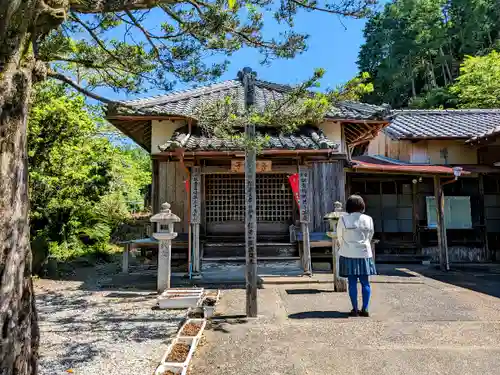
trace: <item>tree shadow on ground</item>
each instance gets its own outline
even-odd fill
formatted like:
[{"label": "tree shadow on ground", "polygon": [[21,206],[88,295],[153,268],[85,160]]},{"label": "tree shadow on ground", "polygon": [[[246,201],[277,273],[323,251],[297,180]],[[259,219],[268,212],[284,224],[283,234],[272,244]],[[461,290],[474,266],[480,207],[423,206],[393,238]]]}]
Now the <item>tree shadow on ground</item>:
[{"label": "tree shadow on ground", "polygon": [[405,268],[409,268],[405,265],[401,265],[381,264],[377,264],[376,266],[377,270],[377,274],[381,276],[398,277],[412,278],[416,278],[417,276],[413,274],[409,273],[404,270]]},{"label": "tree shadow on ground", "polygon": [[300,289],[286,289],[286,293],[290,295],[308,295],[326,293],[335,293],[335,291],[333,290],[310,289],[302,289],[298,288]]},{"label": "tree shadow on ground", "polygon": [[452,265],[450,271],[446,272],[441,271],[437,266],[407,266],[408,269],[428,278],[452,285],[488,295],[498,298],[500,298],[500,264],[482,265],[472,265],[463,264],[459,265]]},{"label": "tree shadow on ground", "polygon": [[220,316],[215,316],[209,321],[208,328],[214,331],[219,332],[226,333],[230,333],[230,330],[227,329],[227,327],[236,325],[245,324],[249,322],[249,321],[246,315],[218,315]]},{"label": "tree shadow on ground", "polygon": [[305,312],[301,312],[288,315],[288,318],[293,319],[299,320],[308,319],[345,319],[349,317],[349,315],[347,312],[331,311],[309,311]]},{"label": "tree shadow on ground", "polygon": [[103,353],[97,348],[95,340],[83,343],[67,343],[64,347],[63,353],[56,357],[46,357],[42,356],[39,361],[39,373],[42,375],[51,375],[69,373],[66,371],[84,363],[89,362]]},{"label": "tree shadow on ground", "polygon": [[[42,353],[40,375],[52,375],[65,372],[69,368],[86,366],[98,357],[112,353],[113,348],[122,345],[128,346],[130,342],[143,343],[151,341],[163,344],[174,336],[184,319],[184,313],[176,311],[156,311],[151,308],[156,302],[155,297],[147,294],[138,294],[134,297],[130,296],[120,297],[121,293],[112,295],[108,299],[105,293],[85,291],[73,286],[56,290],[52,290],[41,284],[37,289],[36,297],[40,326],[41,339],[46,351]],[[48,337],[57,337],[56,342],[49,341]]]}]

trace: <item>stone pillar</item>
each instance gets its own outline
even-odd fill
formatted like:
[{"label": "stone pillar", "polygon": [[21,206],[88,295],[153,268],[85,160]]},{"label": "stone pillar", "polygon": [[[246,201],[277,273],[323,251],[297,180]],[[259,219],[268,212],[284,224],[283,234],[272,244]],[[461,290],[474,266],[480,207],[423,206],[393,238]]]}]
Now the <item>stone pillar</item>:
[{"label": "stone pillar", "polygon": [[299,187],[300,209],[300,217],[301,229],[303,237],[303,261],[304,274],[307,275],[312,276],[312,267],[309,232],[310,211],[308,198],[309,178],[309,168],[306,166],[299,166]]},{"label": "stone pillar", "polygon": [[174,230],[174,222],[180,222],[180,218],[171,212],[169,203],[163,203],[160,212],[152,217],[150,220],[152,223],[156,223],[156,228],[152,229],[154,230],[153,237],[159,241],[158,261],[157,282],[157,289],[158,293],[162,293],[166,289],[170,288],[171,276],[171,243],[173,239],[177,237],[177,233]]},{"label": "stone pillar", "polygon": [[332,240],[332,268],[333,274],[334,292],[347,292],[347,279],[340,277],[339,266],[339,243],[337,239],[337,224],[341,217],[346,213],[342,211],[342,204],[338,201],[334,203],[334,212],[328,213],[324,218],[330,222],[330,230],[327,234]]},{"label": "stone pillar", "polygon": [[191,170],[191,205],[192,249],[192,268],[193,276],[199,276],[201,269],[201,263],[200,234],[201,212],[201,167],[195,165]]}]

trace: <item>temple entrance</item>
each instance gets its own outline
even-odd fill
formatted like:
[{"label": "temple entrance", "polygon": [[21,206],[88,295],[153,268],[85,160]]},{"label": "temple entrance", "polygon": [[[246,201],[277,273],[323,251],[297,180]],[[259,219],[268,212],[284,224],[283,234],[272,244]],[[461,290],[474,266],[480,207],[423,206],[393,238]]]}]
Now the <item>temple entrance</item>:
[{"label": "temple entrance", "polygon": [[[205,226],[207,236],[243,236],[245,232],[245,182],[243,174],[228,174],[205,175]],[[293,221],[293,212],[294,208],[293,195],[288,180],[287,174],[258,174],[256,183],[257,199],[257,222],[258,228],[257,233],[258,239],[281,240],[288,237],[289,227]]]}]

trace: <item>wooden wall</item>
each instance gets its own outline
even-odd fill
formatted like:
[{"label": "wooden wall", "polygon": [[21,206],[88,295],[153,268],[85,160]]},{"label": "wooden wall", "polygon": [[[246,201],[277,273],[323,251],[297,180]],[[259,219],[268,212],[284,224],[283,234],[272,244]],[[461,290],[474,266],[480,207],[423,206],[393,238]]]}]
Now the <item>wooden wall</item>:
[{"label": "wooden wall", "polygon": [[179,233],[188,233],[188,203],[187,194],[184,181],[188,179],[188,173],[180,162],[164,161],[156,161],[153,164],[153,199],[154,213],[158,212],[160,205],[165,202],[170,203],[172,212],[181,218],[181,222],[175,226],[175,230]]},{"label": "wooden wall", "polygon": [[[311,206],[311,217],[310,230],[316,232],[323,232],[327,231],[329,227],[328,223],[323,220],[323,217],[334,209],[334,202],[337,200],[345,204],[345,183],[344,160],[327,163],[316,163],[312,164],[310,172],[309,191],[309,195],[308,199]],[[158,212],[160,204],[166,202],[171,203],[171,210],[182,219],[182,222],[176,226],[176,230],[180,233],[186,233],[188,230],[188,204],[184,181],[188,178],[187,173],[180,162],[175,162],[159,161],[155,160],[153,164],[153,199],[154,213]]]},{"label": "wooden wall", "polygon": [[447,164],[478,164],[476,148],[467,145],[464,140],[422,140],[418,141],[402,140],[394,140],[381,131],[374,140],[370,142],[368,149],[368,155],[372,156],[377,155],[384,156],[406,162],[417,163],[426,163],[442,165]]},{"label": "wooden wall", "polygon": [[493,145],[485,147],[481,147],[478,152],[480,161],[481,164],[485,164],[491,166],[493,166],[495,163],[500,162],[500,146],[496,145]]},{"label": "wooden wall", "polygon": [[329,224],[322,219],[328,213],[333,211],[335,201],[340,201],[344,206],[345,202],[345,183],[344,160],[325,163],[315,163],[311,166],[309,186],[309,194],[308,201],[310,202],[311,212],[310,232],[325,232],[329,230]]}]

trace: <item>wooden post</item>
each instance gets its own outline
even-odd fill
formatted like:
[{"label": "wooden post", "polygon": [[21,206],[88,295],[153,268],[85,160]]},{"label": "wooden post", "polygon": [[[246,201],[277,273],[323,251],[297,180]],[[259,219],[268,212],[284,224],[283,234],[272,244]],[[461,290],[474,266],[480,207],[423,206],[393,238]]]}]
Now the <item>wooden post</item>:
[{"label": "wooden post", "polygon": [[[258,313],[257,298],[258,281],[257,268],[257,223],[256,200],[257,196],[256,191],[256,150],[253,144],[255,137],[255,123],[246,124],[245,131],[247,141],[250,145],[245,148],[245,234],[246,256],[246,313],[248,317],[257,317]],[[247,111],[255,104],[255,73],[249,68],[244,68],[238,75],[244,87],[245,103],[245,108]]]},{"label": "wooden post", "polygon": [[299,186],[300,208],[300,217],[301,227],[303,238],[303,256],[304,274],[310,276],[312,275],[312,266],[310,245],[309,230],[310,211],[309,206],[308,198],[309,176],[309,168],[306,166],[299,166]]},{"label": "wooden post", "polygon": [[487,221],[485,213],[485,208],[484,185],[484,178],[483,174],[479,174],[478,180],[479,198],[479,210],[481,229],[483,240],[484,248],[485,252],[491,261],[495,261],[495,252],[490,253],[488,239]]},{"label": "wooden post", "polygon": [[[250,148],[246,150],[245,159],[245,185],[246,213],[245,217],[246,221],[246,228],[245,232],[246,238],[245,242],[246,246],[246,279],[247,299],[246,312],[248,317],[256,317],[258,312],[257,305],[257,232],[256,201],[256,151]],[[251,140],[255,135],[255,125],[247,125],[247,135]]]},{"label": "wooden post", "polygon": [[418,181],[416,178],[414,184],[412,180],[412,220],[413,240],[415,244],[417,250],[417,254],[420,255],[422,254],[422,248],[420,243],[419,228],[419,204],[418,185]]},{"label": "wooden post", "polygon": [[438,237],[439,253],[440,267],[442,271],[449,271],[448,249],[447,242],[447,235],[445,221],[444,211],[445,203],[443,187],[441,184],[440,177],[438,176],[434,176],[434,189],[436,202],[437,218],[437,233]]},{"label": "wooden post", "polygon": [[197,166],[193,166],[191,172],[191,224],[192,246],[192,270],[193,276],[199,276],[201,270],[200,251],[200,242],[199,237],[200,231],[199,231],[201,220],[201,167]]},{"label": "wooden post", "polygon": [[160,204],[159,195],[159,188],[160,184],[159,177],[159,161],[153,158],[152,163],[152,182],[151,203],[153,215],[159,211]]}]

